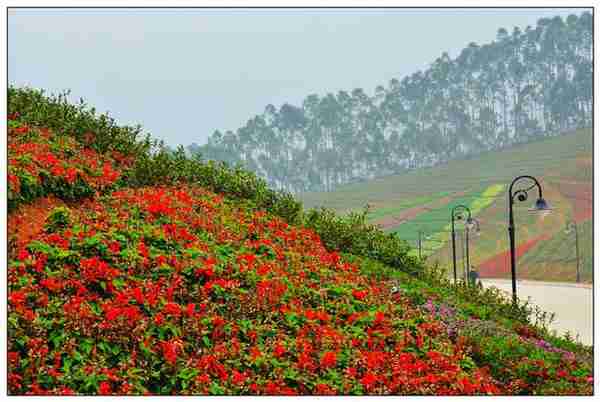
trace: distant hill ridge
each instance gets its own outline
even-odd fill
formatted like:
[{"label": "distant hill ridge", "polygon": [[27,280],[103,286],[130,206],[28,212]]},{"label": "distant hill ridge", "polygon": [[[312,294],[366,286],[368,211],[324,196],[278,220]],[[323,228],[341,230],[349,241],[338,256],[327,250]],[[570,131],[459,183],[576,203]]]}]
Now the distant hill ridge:
[{"label": "distant hill ridge", "polygon": [[495,41],[480,45],[471,42],[454,60],[444,53],[426,69],[376,88],[373,96],[368,96],[361,88],[323,95],[309,94],[300,105],[283,104],[279,109],[272,105],[267,105],[264,112],[249,119],[246,125],[234,131],[215,131],[206,145],[189,147],[190,152],[200,152],[204,158],[226,161],[231,164],[240,164],[267,180],[271,186],[295,192],[330,191],[339,185],[435,165],[456,159],[585,127],[592,127],[592,13],[585,12],[580,15],[539,19],[535,27],[515,28],[510,32],[500,27]]}]

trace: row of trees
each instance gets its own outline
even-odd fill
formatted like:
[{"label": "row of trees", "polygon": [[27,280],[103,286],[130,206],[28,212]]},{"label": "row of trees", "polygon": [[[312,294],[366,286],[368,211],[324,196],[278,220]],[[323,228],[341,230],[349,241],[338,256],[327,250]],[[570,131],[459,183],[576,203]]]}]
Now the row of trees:
[{"label": "row of trees", "polygon": [[453,60],[445,53],[434,61],[426,71],[419,71],[400,80],[392,79],[386,87],[378,86],[371,97],[361,89],[322,96],[313,94],[305,98],[301,107],[285,104],[278,109],[271,105],[236,131],[215,132],[204,146],[191,145],[187,150],[201,153],[204,158],[239,163],[263,177],[273,186],[295,192],[332,190],[336,185],[433,165],[450,160],[533,140],[539,137],[561,133],[580,127],[590,127],[592,120],[592,14],[585,12],[579,16],[571,15],[566,18],[539,19],[535,28],[528,26],[524,31],[516,27],[511,33],[499,28],[495,42],[482,45],[471,43]]}]

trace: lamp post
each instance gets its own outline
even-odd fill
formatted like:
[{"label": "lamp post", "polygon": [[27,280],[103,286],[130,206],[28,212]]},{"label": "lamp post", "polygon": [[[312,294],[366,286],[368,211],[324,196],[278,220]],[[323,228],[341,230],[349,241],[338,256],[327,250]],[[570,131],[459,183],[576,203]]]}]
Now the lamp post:
[{"label": "lamp post", "polygon": [[420,260],[422,257],[422,242],[421,240],[422,232],[420,229],[418,232],[418,255]]},{"label": "lamp post", "polygon": [[[509,223],[508,227],[510,247],[511,259],[512,298],[515,305],[517,300],[516,289],[516,266],[515,243],[515,230],[513,210],[515,199],[521,202],[527,201],[528,196],[528,191],[537,186],[538,192],[538,198],[530,211],[549,211],[550,208],[542,195],[542,189],[537,179],[532,176],[526,175],[522,175],[515,178],[511,183],[509,189],[509,196],[508,200],[509,204]],[[527,179],[534,182],[534,184],[526,188],[516,190],[513,195],[513,187],[520,179]]]},{"label": "lamp post", "polygon": [[[466,238],[466,263],[465,282],[468,283],[468,280],[470,271],[470,267],[469,244],[469,233],[470,229],[469,225],[467,225],[465,234]],[[479,221],[475,218],[471,219],[472,223],[470,226],[475,228],[475,234],[478,235],[480,234],[480,230]]]},{"label": "lamp post", "polygon": [[569,221],[564,232],[568,234],[572,231],[574,231],[575,235],[576,257],[576,282],[579,283],[580,281],[580,263],[579,254],[578,235],[578,231],[576,223],[573,221]]},{"label": "lamp post", "polygon": [[471,217],[471,212],[469,208],[463,205],[458,205],[451,209],[452,236],[453,265],[454,281],[455,285],[457,281],[456,253],[456,247],[455,220],[463,220],[462,212],[467,212],[467,218],[465,224],[467,228],[473,225],[473,221]]}]

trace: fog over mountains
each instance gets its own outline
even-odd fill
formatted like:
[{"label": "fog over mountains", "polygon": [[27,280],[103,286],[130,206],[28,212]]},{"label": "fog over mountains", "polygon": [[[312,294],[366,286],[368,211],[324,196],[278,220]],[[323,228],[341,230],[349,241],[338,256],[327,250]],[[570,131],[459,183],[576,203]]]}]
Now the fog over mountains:
[{"label": "fog over mountains", "polygon": [[234,131],[215,131],[204,146],[193,144],[186,149],[190,152],[200,152],[204,159],[222,160],[232,164],[240,164],[264,177],[271,185],[294,192],[332,190],[336,185],[438,164],[446,161],[541,138],[592,124],[592,14],[586,11],[580,15],[539,19],[535,27],[517,28],[510,32],[503,28],[498,29],[496,40],[485,44],[470,43],[454,60],[445,53],[431,63],[427,69],[377,87],[372,97],[359,88],[322,95],[309,94],[300,105],[285,104],[278,109],[269,103],[264,112],[249,119],[246,125]]}]

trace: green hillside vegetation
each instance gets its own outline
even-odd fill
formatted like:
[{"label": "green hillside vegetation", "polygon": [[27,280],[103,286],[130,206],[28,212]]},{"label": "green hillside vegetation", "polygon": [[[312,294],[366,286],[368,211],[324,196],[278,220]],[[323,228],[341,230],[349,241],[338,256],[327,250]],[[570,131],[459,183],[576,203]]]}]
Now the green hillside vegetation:
[{"label": "green hillside vegetation", "polygon": [[[494,395],[499,394],[592,395],[593,349],[550,333],[546,316],[522,300],[515,306],[496,290],[450,284],[441,272],[409,256],[407,244],[366,224],[364,213],[339,218],[329,210],[305,210],[287,193],[274,192],[249,172],[154,149],[138,147],[128,128],[120,128],[104,117],[30,89],[9,90],[9,188],[13,202],[9,211],[8,229],[13,235],[7,261],[8,292],[7,345],[8,391],[10,395],[390,395]],[[110,178],[99,183],[93,155],[103,161]],[[16,222],[33,216],[36,228],[25,235]],[[118,155],[113,153],[111,135],[123,142]],[[121,165],[110,157],[133,158]],[[81,161],[73,150],[86,155]]]}]

